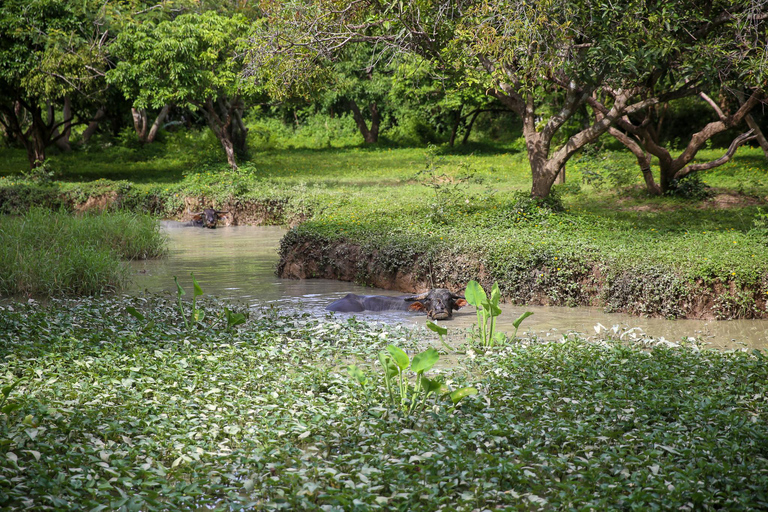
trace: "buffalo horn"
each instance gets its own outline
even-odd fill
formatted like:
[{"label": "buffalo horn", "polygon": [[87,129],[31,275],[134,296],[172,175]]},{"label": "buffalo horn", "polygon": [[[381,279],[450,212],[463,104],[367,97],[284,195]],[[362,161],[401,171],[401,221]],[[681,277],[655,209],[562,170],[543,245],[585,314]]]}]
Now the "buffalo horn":
[{"label": "buffalo horn", "polygon": [[429,293],[430,292],[425,292],[419,295],[407,297],[404,298],[405,301],[415,301],[422,300],[426,299]]}]

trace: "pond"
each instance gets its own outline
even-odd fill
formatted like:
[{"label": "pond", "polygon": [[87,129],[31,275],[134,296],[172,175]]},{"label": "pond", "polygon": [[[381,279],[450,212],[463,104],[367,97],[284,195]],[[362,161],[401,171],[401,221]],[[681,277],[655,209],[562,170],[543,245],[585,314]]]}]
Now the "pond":
[{"label": "pond", "polygon": [[[277,278],[275,274],[279,244],[286,230],[276,227],[238,226],[209,229],[189,227],[177,222],[163,221],[162,226],[169,238],[169,256],[161,260],[136,261],[131,264],[136,276],[128,293],[136,294],[143,291],[175,293],[174,274],[190,294],[192,289],[190,271],[194,273],[206,295],[238,300],[255,309],[271,305],[289,309],[299,309],[315,315],[326,315],[325,306],[348,293],[398,296],[399,292],[360,286],[352,283],[321,279],[297,280]],[[535,313],[521,325],[520,332],[552,337],[574,332],[587,336],[596,336],[595,327],[599,324],[610,330],[616,329],[620,333],[633,329],[628,335],[642,333],[674,342],[689,337],[699,338],[706,346],[717,348],[768,348],[768,320],[709,321],[648,319],[622,314],[608,314],[597,308],[502,305],[503,312],[498,324],[499,329],[511,334],[513,321],[526,310]],[[389,312],[362,316],[366,319],[410,325],[425,325],[426,316],[400,312]],[[473,308],[467,307],[456,313],[452,321],[442,323],[452,331],[469,328],[477,320]]]}]

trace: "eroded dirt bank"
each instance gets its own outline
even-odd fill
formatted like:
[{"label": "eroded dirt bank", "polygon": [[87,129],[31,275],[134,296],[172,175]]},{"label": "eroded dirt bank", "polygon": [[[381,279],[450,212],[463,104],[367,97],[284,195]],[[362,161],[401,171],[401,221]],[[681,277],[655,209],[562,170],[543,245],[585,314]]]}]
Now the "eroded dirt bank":
[{"label": "eroded dirt bank", "polygon": [[599,264],[581,264],[569,269],[557,268],[564,263],[546,262],[526,267],[512,261],[507,264],[489,263],[481,256],[445,252],[428,255],[413,254],[408,257],[390,247],[368,247],[343,239],[330,240],[291,230],[282,241],[277,272],[280,277],[297,279],[320,278],[353,281],[359,284],[406,292],[417,292],[432,287],[444,287],[460,293],[470,279],[478,280],[487,290],[497,281],[505,300],[518,304],[603,307],[608,312],[620,312],[651,317],[703,319],[767,318],[765,292],[768,287],[768,276],[764,276],[762,286],[751,289],[740,287],[734,282],[724,282],[720,280],[691,282],[661,268],[634,269],[617,273]]}]

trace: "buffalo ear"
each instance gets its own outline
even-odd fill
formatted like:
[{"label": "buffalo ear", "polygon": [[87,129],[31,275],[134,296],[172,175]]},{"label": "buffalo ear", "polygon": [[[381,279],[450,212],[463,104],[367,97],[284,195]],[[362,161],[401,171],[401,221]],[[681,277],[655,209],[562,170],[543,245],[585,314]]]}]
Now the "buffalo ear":
[{"label": "buffalo ear", "polygon": [[468,302],[463,298],[459,298],[454,302],[455,308],[455,309],[459,309],[460,308],[468,305]]},{"label": "buffalo ear", "polygon": [[192,219],[196,221],[201,221],[203,217],[203,214],[201,213],[196,213],[198,214],[193,214],[193,215]]},{"label": "buffalo ear", "polygon": [[414,302],[414,303],[410,305],[408,309],[411,311],[423,311],[426,309],[424,305],[420,302]]}]

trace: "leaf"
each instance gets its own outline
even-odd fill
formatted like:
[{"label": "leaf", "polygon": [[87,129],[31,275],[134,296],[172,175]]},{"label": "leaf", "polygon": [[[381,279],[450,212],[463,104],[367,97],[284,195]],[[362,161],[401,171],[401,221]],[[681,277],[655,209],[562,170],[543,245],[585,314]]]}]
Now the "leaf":
[{"label": "leaf", "polygon": [[525,319],[534,314],[534,313],[526,311],[522,314],[514,321],[512,325],[516,328],[515,329],[519,328],[520,325]]},{"label": "leaf", "polygon": [[477,281],[471,280],[467,285],[465,292],[465,298],[469,304],[478,308],[482,308],[483,302],[487,302],[487,297],[485,292],[482,288]]},{"label": "leaf", "polygon": [[177,277],[178,276],[173,276],[175,282],[177,287],[177,292],[178,296],[182,296],[186,295],[186,293],[179,283]]},{"label": "leaf", "polygon": [[192,277],[194,289],[194,297],[202,296],[204,292],[196,280],[193,273],[191,272],[190,274]]},{"label": "leaf", "polygon": [[464,387],[454,391],[450,393],[450,397],[453,403],[453,404],[457,404],[459,401],[468,396],[476,395],[478,392],[476,388],[472,387]]},{"label": "leaf", "polygon": [[496,306],[499,304],[501,296],[500,290],[498,284],[499,283],[494,283],[493,287],[492,288],[490,301],[491,305]]},{"label": "leaf", "polygon": [[363,387],[367,382],[367,378],[364,372],[360,368],[355,365],[350,365],[347,369],[349,376],[356,381]]},{"label": "leaf", "polygon": [[435,332],[440,335],[444,335],[447,334],[448,330],[447,328],[438,325],[430,321],[426,321],[426,327],[432,331]]},{"label": "leaf", "polygon": [[401,349],[393,345],[389,345],[386,347],[392,358],[394,361],[401,370],[405,370],[409,367],[410,360],[407,354]]},{"label": "leaf", "polygon": [[246,321],[245,315],[241,313],[232,313],[229,309],[225,307],[225,314],[227,322],[227,330],[228,330],[235,326],[240,325],[245,323]]},{"label": "leaf", "polygon": [[125,309],[128,314],[141,321],[145,321],[145,316],[133,307],[128,305]]},{"label": "leaf", "polygon": [[192,317],[195,322],[200,322],[204,319],[205,315],[204,311],[199,309],[195,309],[194,308]]},{"label": "leaf", "polygon": [[380,361],[384,369],[387,378],[391,378],[399,374],[398,369],[391,355],[385,351],[381,351],[378,355]]},{"label": "leaf", "polygon": [[430,348],[414,356],[412,363],[412,371],[418,374],[429,370],[432,368],[439,358],[439,353],[434,348]]},{"label": "leaf", "polygon": [[22,377],[11,384],[2,388],[2,394],[7,398],[15,387],[24,379]]}]

